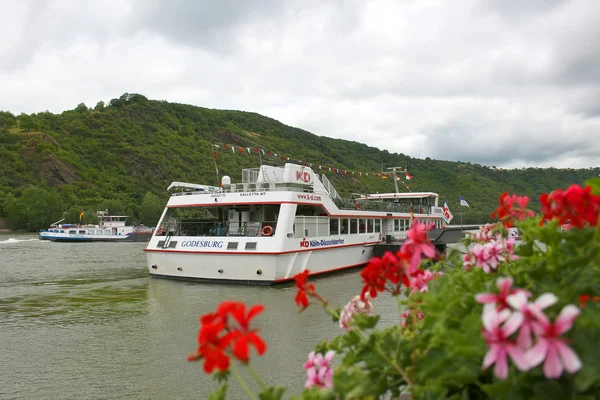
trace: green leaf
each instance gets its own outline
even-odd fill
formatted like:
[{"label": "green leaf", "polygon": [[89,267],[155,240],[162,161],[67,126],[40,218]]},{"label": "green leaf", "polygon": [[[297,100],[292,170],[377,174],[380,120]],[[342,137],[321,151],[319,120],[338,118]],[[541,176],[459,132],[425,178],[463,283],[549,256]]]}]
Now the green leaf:
[{"label": "green leaf", "polygon": [[222,385],[217,389],[210,393],[208,400],[225,400],[226,398],[227,383],[225,383]]},{"label": "green leaf", "polygon": [[368,315],[360,313],[354,315],[353,318],[355,324],[358,328],[362,330],[373,329],[377,324],[380,318],[380,315]]},{"label": "green leaf", "polygon": [[284,391],[286,390],[285,387],[268,387],[267,389],[259,393],[259,399],[262,400],[281,400],[283,396]]}]

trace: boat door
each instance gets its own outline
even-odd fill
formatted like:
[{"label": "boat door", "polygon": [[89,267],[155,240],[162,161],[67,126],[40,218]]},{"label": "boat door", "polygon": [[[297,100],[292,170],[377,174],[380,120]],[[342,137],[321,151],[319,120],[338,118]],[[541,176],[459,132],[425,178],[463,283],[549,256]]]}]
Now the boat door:
[{"label": "boat door", "polygon": [[117,229],[118,228],[114,227],[112,229],[112,235],[117,235]]}]

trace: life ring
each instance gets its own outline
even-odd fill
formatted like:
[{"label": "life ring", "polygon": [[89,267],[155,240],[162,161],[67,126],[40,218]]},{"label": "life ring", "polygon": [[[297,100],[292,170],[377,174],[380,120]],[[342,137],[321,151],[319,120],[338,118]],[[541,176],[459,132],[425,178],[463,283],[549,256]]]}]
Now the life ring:
[{"label": "life ring", "polygon": [[271,236],[273,232],[273,228],[271,226],[267,225],[268,226],[263,227],[261,231],[263,237],[264,236]]},{"label": "life ring", "polygon": [[163,227],[159,228],[156,232],[156,236],[162,236],[164,232],[164,228]]},{"label": "life ring", "polygon": [[356,210],[360,210],[360,205],[357,201],[355,204],[355,208]]}]

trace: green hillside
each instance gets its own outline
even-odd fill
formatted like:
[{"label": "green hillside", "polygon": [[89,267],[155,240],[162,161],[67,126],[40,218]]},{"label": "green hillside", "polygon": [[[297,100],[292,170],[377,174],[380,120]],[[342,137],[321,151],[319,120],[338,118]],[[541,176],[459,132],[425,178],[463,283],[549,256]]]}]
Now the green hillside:
[{"label": "green hillside", "polygon": [[[457,223],[460,210],[458,200],[459,192],[468,202],[471,207],[462,209],[464,223],[486,222],[496,206],[499,194],[505,191],[532,196],[534,209],[540,194],[575,183],[582,184],[587,178],[600,175],[600,169],[541,169],[501,170],[476,164],[412,158],[408,155],[391,153],[355,142],[318,136],[255,113],[209,109],[187,105],[150,100],[139,94],[126,94],[106,104],[100,102],[92,109],[83,104],[57,115],[47,112],[15,116],[9,112],[0,113],[0,213],[13,228],[35,230],[45,226],[67,210],[75,220],[81,208],[91,215],[95,210],[109,208],[109,212],[129,212],[140,221],[152,224],[156,212],[143,207],[162,208],[166,199],[166,187],[173,181],[181,181],[217,185],[213,155],[216,151],[219,174],[231,176],[233,181],[241,181],[241,168],[258,167],[260,160],[255,148],[259,149],[263,163],[282,165],[287,158],[350,171],[382,172],[382,167],[398,166],[406,167],[414,178],[408,184],[412,191],[434,191],[446,198]],[[393,180],[326,171],[340,194],[393,191]],[[44,212],[30,209],[42,207]]]}]

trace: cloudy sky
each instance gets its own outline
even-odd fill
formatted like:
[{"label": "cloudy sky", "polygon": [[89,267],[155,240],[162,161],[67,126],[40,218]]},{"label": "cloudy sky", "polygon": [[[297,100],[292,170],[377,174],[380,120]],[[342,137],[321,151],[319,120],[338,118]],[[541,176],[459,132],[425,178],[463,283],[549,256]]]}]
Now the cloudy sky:
[{"label": "cloudy sky", "polygon": [[0,0],[0,110],[29,113],[47,110],[58,113],[83,103],[89,106],[129,93],[140,93],[149,98],[213,108],[252,111],[319,135],[352,140],[414,157],[471,162],[506,168],[537,167],[600,167],[600,2],[593,0],[264,0],[260,1],[228,0],[96,0]]}]

